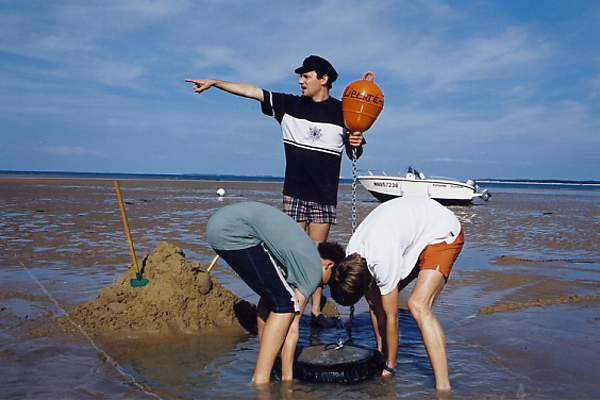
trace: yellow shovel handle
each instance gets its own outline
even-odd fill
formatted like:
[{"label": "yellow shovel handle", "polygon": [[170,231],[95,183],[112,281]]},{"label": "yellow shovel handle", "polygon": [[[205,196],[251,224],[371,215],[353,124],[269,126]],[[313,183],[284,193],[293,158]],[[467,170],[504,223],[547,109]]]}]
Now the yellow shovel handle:
[{"label": "yellow shovel handle", "polygon": [[127,218],[123,200],[119,181],[115,179],[114,184],[116,192],[119,206],[121,214],[121,218],[123,223],[125,233],[128,241],[130,254],[131,256],[131,261],[135,269],[136,274],[140,274],[140,270],[138,265],[134,247]]},{"label": "yellow shovel handle", "polygon": [[211,262],[207,268],[207,272],[210,272],[211,270],[214,266],[219,258],[219,255],[216,255]]}]

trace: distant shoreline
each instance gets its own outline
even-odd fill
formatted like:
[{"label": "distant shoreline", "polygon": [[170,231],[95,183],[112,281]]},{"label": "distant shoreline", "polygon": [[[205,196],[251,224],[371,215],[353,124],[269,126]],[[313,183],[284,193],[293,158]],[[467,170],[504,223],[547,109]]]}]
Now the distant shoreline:
[{"label": "distant shoreline", "polygon": [[600,186],[600,181],[586,181],[564,180],[542,180],[520,179],[515,180],[503,179],[476,179],[476,183],[488,184],[492,184],[496,183],[501,184],[512,184],[516,185],[520,184],[535,185],[561,185],[584,186]]},{"label": "distant shoreline", "polygon": [[[280,176],[260,175],[249,175],[249,176],[229,174],[175,174],[141,173],[99,172],[78,172],[56,171],[22,171],[0,170],[0,176],[7,177],[32,178],[48,178],[67,179],[71,178],[98,179],[124,179],[147,180],[203,181],[235,181],[246,182],[250,181],[269,182],[283,182],[284,178]],[[582,180],[534,179],[505,179],[484,178],[475,180],[478,184],[505,185],[548,185],[571,186],[581,186],[600,187],[600,181],[590,180]],[[351,183],[353,179],[343,177],[339,179],[341,183]]]},{"label": "distant shoreline", "polygon": [[283,182],[283,177],[269,176],[246,176],[225,174],[221,175],[217,174],[165,174],[141,173],[85,172],[44,171],[14,171],[0,170],[0,176],[7,177],[30,178],[61,179],[94,179],[105,180],[109,179],[136,180],[147,180],[200,181],[236,181],[245,182],[249,181],[272,182]]}]

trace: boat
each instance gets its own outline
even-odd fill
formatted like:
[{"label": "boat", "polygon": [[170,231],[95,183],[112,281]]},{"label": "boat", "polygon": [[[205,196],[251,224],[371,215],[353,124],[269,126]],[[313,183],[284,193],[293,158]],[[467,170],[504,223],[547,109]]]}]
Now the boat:
[{"label": "boat", "polygon": [[363,187],[377,199],[382,202],[398,197],[413,196],[429,197],[445,205],[468,205],[473,203],[474,199],[480,199],[487,202],[492,195],[486,190],[481,190],[474,180],[470,179],[463,182],[449,178],[433,177],[428,178],[423,173],[418,171],[414,167],[409,167],[405,176],[390,176],[384,173],[378,174],[368,171],[368,175],[362,175],[357,177]]}]

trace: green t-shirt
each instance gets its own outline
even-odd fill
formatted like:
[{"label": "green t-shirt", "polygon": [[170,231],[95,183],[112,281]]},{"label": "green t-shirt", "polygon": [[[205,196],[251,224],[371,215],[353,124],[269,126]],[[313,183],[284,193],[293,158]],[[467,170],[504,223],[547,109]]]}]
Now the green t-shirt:
[{"label": "green t-shirt", "polygon": [[210,246],[217,250],[240,250],[263,244],[287,271],[286,280],[292,287],[297,288],[307,299],[321,283],[322,275],[322,269],[318,251],[315,245],[293,219],[274,207],[257,202],[244,202],[226,206],[217,211],[208,221],[206,229],[207,240]]}]

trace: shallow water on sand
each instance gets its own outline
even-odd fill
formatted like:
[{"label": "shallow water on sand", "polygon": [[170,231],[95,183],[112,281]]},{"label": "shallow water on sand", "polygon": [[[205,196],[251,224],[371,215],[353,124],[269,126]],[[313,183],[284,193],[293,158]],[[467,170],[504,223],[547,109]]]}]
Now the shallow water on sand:
[{"label": "shallow water on sand", "polygon": [[[155,395],[165,398],[368,398],[372,397],[435,398],[432,372],[416,324],[403,305],[400,314],[401,334],[397,376],[389,380],[375,379],[355,385],[328,385],[295,382],[292,386],[276,382],[259,391],[249,385],[258,348],[255,336],[212,332],[199,336],[156,339],[96,338],[97,349],[83,336],[64,336],[49,323],[65,309],[94,298],[102,287],[109,286],[130,262],[111,181],[49,180],[5,180],[0,181],[0,385],[2,398],[151,398]],[[488,203],[469,207],[452,207],[466,230],[466,245],[434,310],[446,332],[453,398],[597,398],[600,392],[600,371],[596,368],[600,342],[597,332],[600,325],[600,301],[581,301],[575,296],[600,295],[600,191],[496,190]],[[213,258],[206,245],[203,226],[218,207],[243,200],[256,200],[280,207],[280,183],[125,181],[121,182],[138,256],[148,252],[161,240],[169,240],[184,249],[188,258],[206,264]],[[350,187],[341,186],[338,223],[329,237],[345,244],[351,232]],[[333,342],[348,336],[345,327],[313,332],[306,317],[301,324],[301,345]],[[352,332],[354,341],[370,347],[374,344],[364,300],[357,307]],[[241,296],[255,302],[255,295],[221,262],[212,272],[221,282]],[[361,190],[358,207],[359,222],[377,203]],[[516,311],[479,314],[480,308],[511,303],[524,305]],[[227,190],[224,200],[214,196],[218,186]],[[565,302],[535,305],[534,301],[559,299]],[[345,322],[349,309],[340,307]],[[150,393],[142,392],[133,379]]]}]

